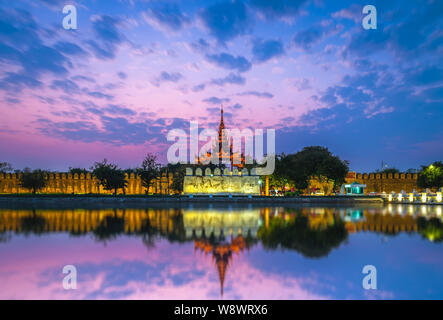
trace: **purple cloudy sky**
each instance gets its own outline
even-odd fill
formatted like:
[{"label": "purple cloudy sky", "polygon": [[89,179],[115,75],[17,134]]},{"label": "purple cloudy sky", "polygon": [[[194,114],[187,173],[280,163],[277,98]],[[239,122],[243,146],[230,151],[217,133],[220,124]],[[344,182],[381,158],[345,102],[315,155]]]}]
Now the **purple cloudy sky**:
[{"label": "purple cloudy sky", "polygon": [[[378,11],[378,30],[364,30],[361,24],[363,7],[368,1],[283,0],[215,1],[158,1],[154,0],[78,1],[56,0],[8,1],[0,0],[0,161],[9,161],[16,168],[26,167],[65,170],[70,166],[89,167],[92,163],[105,157],[123,167],[133,167],[139,164],[146,152],[155,152],[164,162],[167,148],[166,133],[173,128],[188,129],[190,120],[198,120],[201,127],[215,128],[218,124],[220,103],[224,104],[227,127],[276,128],[276,152],[295,152],[308,145],[322,145],[351,162],[351,169],[362,171],[378,169],[382,160],[393,166],[404,170],[443,159],[442,102],[443,1],[434,0],[410,1],[371,1]],[[78,30],[64,30],[62,9],[67,3],[77,6]]]}]

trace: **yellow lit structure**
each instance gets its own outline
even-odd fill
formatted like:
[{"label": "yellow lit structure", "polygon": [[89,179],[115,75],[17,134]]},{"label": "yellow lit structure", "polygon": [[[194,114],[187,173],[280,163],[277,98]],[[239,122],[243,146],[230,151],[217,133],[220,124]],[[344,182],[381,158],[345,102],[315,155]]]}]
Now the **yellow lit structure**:
[{"label": "yellow lit structure", "polygon": [[399,194],[398,197],[398,201],[401,202],[402,202],[403,195],[401,194]]},{"label": "yellow lit structure", "polygon": [[388,201],[391,202],[392,202],[392,198],[393,200],[392,195],[393,194],[389,194],[388,197]]},{"label": "yellow lit structure", "polygon": [[436,199],[437,202],[440,203],[442,202],[442,192],[437,192]]},{"label": "yellow lit structure", "polygon": [[414,201],[414,195],[415,194],[411,193],[409,195],[409,201],[412,202]]},{"label": "yellow lit structure", "polygon": [[426,203],[427,201],[427,193],[422,193],[421,199],[423,203]]}]

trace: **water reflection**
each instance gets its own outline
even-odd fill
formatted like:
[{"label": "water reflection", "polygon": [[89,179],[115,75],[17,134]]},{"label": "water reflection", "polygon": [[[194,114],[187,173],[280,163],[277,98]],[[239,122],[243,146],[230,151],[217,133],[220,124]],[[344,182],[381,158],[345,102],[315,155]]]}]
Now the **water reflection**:
[{"label": "water reflection", "polygon": [[291,208],[277,207],[255,208],[170,208],[118,209],[26,210],[0,209],[0,246],[4,246],[16,236],[42,236],[60,233],[67,233],[74,238],[92,237],[95,241],[106,246],[123,236],[139,238],[147,249],[153,249],[157,242],[166,239],[170,243],[193,243],[195,252],[199,255],[210,259],[218,275],[220,295],[223,295],[226,275],[237,256],[247,252],[259,244],[266,250],[286,250],[296,252],[307,259],[327,257],[331,252],[347,242],[351,234],[368,233],[382,234],[388,236],[396,236],[400,234],[420,234],[423,239],[432,242],[443,242],[443,226],[440,206],[389,205],[385,207],[349,208],[332,208],[299,207]]}]

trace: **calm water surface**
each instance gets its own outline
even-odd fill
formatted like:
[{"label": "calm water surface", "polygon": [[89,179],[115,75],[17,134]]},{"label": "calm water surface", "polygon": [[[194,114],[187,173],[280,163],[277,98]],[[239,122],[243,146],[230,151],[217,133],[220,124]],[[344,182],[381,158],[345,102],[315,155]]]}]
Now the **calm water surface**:
[{"label": "calm water surface", "polygon": [[[35,210],[0,209],[0,299],[221,299],[399,299],[418,298],[443,299],[443,230],[441,206],[390,206],[342,207],[191,207],[179,208]],[[363,290],[362,285],[364,265],[374,265],[377,269],[377,290]],[[77,290],[63,290],[64,265],[74,265],[77,269]]]}]

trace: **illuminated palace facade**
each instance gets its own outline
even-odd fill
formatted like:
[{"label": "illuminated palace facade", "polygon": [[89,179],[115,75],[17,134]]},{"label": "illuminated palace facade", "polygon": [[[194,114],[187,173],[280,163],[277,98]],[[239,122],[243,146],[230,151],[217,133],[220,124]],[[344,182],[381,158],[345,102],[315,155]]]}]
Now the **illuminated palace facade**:
[{"label": "illuminated palace facade", "polygon": [[223,105],[221,105],[220,116],[220,121],[218,129],[218,140],[216,144],[212,147],[212,151],[207,151],[205,156],[199,156],[197,161],[199,165],[207,164],[210,163],[214,164],[212,159],[217,159],[217,163],[214,165],[221,167],[226,163],[224,162],[229,162],[232,170],[236,166],[239,170],[245,167],[245,156],[243,152],[241,154],[233,152],[233,147],[232,143],[229,138],[224,131],[226,129],[224,120],[224,116]]}]

